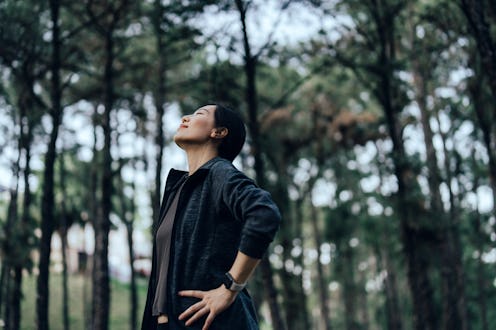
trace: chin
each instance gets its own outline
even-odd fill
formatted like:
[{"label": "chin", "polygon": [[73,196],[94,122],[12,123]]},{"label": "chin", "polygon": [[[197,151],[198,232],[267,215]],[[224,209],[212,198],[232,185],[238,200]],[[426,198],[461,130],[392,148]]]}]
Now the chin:
[{"label": "chin", "polygon": [[177,143],[178,143],[185,139],[184,135],[183,137],[181,133],[182,132],[176,132],[173,137],[173,141]]},{"label": "chin", "polygon": [[176,135],[173,136],[173,140],[176,144],[176,145],[182,149],[185,149],[183,148],[184,140],[185,139],[183,139],[176,134]]}]

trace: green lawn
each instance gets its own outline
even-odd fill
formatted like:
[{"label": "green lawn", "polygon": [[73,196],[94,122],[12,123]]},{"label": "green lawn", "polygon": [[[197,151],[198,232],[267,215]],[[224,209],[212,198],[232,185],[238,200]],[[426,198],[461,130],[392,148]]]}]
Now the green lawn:
[{"label": "green lawn", "polygon": [[[114,330],[129,329],[130,299],[130,294],[129,285],[113,281],[111,282],[111,302],[110,329]],[[84,277],[81,275],[71,275],[68,280],[69,294],[69,302],[70,326],[71,330],[84,330],[84,326],[85,300],[83,292],[84,284]],[[24,276],[23,285],[23,290],[24,298],[22,303],[21,330],[31,330],[35,328],[36,298],[36,275]],[[50,276],[50,306],[49,313],[51,330],[63,329],[62,320],[62,279],[61,275],[52,273]],[[147,280],[143,279],[139,279],[138,284],[138,327],[141,323],[141,318],[146,297]],[[87,280],[86,295],[89,300],[91,291],[90,281]],[[86,307],[89,313],[92,304],[88,304]]]}]

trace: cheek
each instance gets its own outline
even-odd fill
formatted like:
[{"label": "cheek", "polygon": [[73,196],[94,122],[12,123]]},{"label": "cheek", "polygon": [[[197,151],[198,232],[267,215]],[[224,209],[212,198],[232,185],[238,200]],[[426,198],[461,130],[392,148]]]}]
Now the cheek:
[{"label": "cheek", "polygon": [[211,119],[206,117],[201,117],[203,118],[198,118],[197,122],[195,124],[196,127],[205,131],[209,131],[214,128],[214,124],[212,120]]},{"label": "cheek", "polygon": [[184,133],[191,137],[204,138],[208,136],[210,136],[211,130],[211,129],[208,124],[208,122],[198,121],[197,121],[187,129]]}]

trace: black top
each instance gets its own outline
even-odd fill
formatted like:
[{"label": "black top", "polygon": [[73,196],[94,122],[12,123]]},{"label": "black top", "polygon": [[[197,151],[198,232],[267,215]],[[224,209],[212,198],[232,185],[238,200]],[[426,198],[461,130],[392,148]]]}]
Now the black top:
[{"label": "black top", "polygon": [[172,231],[180,194],[184,183],[183,183],[176,193],[172,202],[167,212],[162,220],[155,237],[158,273],[157,284],[157,288],[155,295],[152,311],[152,315],[157,316],[163,314],[167,314],[166,306],[167,300],[166,290],[167,284],[167,277],[170,254]]}]

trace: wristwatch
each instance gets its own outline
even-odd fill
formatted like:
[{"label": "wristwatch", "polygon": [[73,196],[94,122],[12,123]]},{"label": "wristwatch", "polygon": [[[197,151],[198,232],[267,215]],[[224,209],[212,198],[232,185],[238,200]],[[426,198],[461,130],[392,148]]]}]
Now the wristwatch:
[{"label": "wristwatch", "polygon": [[223,283],[226,288],[232,291],[237,292],[241,291],[245,288],[246,284],[246,282],[244,283],[236,283],[234,279],[230,273],[226,271]]}]

